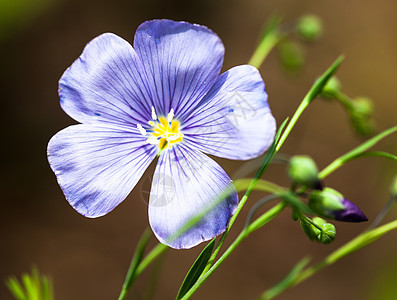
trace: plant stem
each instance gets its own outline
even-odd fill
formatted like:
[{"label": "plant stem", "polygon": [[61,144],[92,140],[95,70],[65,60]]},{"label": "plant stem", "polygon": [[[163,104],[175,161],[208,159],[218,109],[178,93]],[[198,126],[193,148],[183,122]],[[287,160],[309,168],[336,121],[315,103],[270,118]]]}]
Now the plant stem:
[{"label": "plant stem", "polygon": [[280,16],[274,14],[269,20],[267,24],[259,44],[255,50],[253,54],[248,63],[254,66],[259,69],[263,62],[270,52],[285,35],[279,31],[279,26],[282,20]]},{"label": "plant stem", "polygon": [[397,131],[397,125],[382,132],[368,140],[363,143],[357,147],[336,159],[320,172],[318,176],[321,179],[323,179],[330,174],[342,166],[347,162],[362,156],[363,153],[384,138],[393,133]]},{"label": "plant stem", "polygon": [[332,253],[323,260],[313,266],[300,271],[296,274],[291,279],[287,284],[276,286],[268,290],[261,295],[260,300],[269,300],[274,298],[285,291],[291,287],[295,286],[309,278],[314,275],[321,270],[326,267],[333,264],[342,258],[357,251],[366,246],[374,242],[381,237],[387,233],[392,230],[397,229],[397,219],[380,227],[364,232]]},{"label": "plant stem", "polygon": [[262,64],[267,56],[270,52],[277,44],[281,39],[280,33],[276,32],[272,32],[267,35],[263,38],[250,59],[248,63],[249,64],[254,66],[259,69]]},{"label": "plant stem", "polygon": [[340,64],[343,60],[343,56],[339,56],[335,61],[326,71],[313,85],[300,104],[295,113],[288,124],[279,141],[276,148],[276,153],[280,149],[301,115],[308,106],[316,97],[320,93],[327,82],[332,76],[336,71]]},{"label": "plant stem", "polygon": [[298,276],[293,284],[293,286],[298,284],[303,281],[307,279],[325,267],[330,265],[336,262],[342,258],[350,254],[355,252],[364,247],[374,242],[379,238],[388,232],[392,230],[397,229],[397,220],[396,220],[377,228],[372,230],[361,234],[349,242],[332,253],[328,256],[322,261],[312,267],[305,270]]},{"label": "plant stem", "polygon": [[[336,71],[340,64],[343,60],[343,56],[340,56],[325,72],[313,85],[304,98],[289,123],[287,127],[281,135],[276,144],[275,152],[272,154],[274,158],[274,156],[280,149],[303,112],[307,107],[315,98],[322,90],[324,86]],[[205,269],[203,274],[209,270],[230,230],[235,220],[248,199],[252,191],[255,187],[260,178],[263,174],[267,166],[262,168],[262,164],[256,174],[254,179],[251,181],[249,186],[245,194],[242,198],[238,206],[236,213],[232,217],[229,224],[228,228],[222,236],[215,249]],[[263,162],[267,162],[266,155]]]},{"label": "plant stem", "polygon": [[190,298],[195,292],[206,280],[229,256],[241,242],[253,232],[263,226],[269,222],[283,211],[287,204],[282,202],[275,206],[256,220],[251,224],[247,227],[242,230],[239,235],[229,247],[222,255],[206,273],[200,277],[200,279],[193,286],[185,295],[181,300],[185,300]]}]

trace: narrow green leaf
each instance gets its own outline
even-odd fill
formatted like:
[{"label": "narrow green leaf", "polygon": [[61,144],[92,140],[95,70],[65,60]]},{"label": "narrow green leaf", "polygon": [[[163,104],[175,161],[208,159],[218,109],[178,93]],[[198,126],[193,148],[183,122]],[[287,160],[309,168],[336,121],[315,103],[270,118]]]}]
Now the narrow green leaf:
[{"label": "narrow green leaf", "polygon": [[[350,151],[335,160],[319,173],[319,177],[321,180],[342,166],[346,163],[361,156],[366,156],[362,154],[367,150],[372,147],[379,142],[379,141],[393,133],[397,132],[397,125],[382,132],[366,141],[362,144]],[[377,156],[383,156],[378,151]],[[387,157],[393,159],[391,154]],[[383,154],[384,158],[387,156]]]},{"label": "narrow green leaf", "polygon": [[118,299],[120,300],[125,299],[126,296],[128,292],[136,278],[135,274],[138,267],[142,259],[144,251],[148,242],[150,235],[151,235],[150,230],[146,229],[143,234],[137,246],[133,257],[129,268],[123,285],[122,290]]},{"label": "narrow green leaf", "polygon": [[42,291],[43,299],[46,300],[52,300],[54,299],[52,285],[51,281],[48,277],[44,276],[42,278]]},{"label": "narrow green leaf", "polygon": [[28,275],[30,274],[23,274],[22,277],[22,281],[27,294],[27,296],[29,300],[32,299],[36,300],[37,296],[37,288],[35,285],[34,280]]},{"label": "narrow green leaf", "polygon": [[276,152],[278,152],[303,112],[308,106],[321,92],[328,81],[333,75],[336,71],[345,57],[341,56],[336,59],[332,65],[316,80],[304,98],[291,119],[279,140],[276,147]]},{"label": "narrow green leaf", "polygon": [[203,250],[198,257],[188,272],[181,286],[177,295],[176,299],[181,299],[190,289],[197,281],[200,277],[206,266],[208,261],[210,258],[215,245],[215,237]]},{"label": "narrow green leaf", "polygon": [[298,275],[300,275],[301,271],[307,266],[310,261],[311,260],[307,257],[299,261],[286,277],[275,286],[263,293],[259,300],[269,300],[274,298],[293,284]]},{"label": "narrow green leaf", "polygon": [[23,289],[16,277],[12,276],[11,278],[10,276],[6,282],[6,284],[8,288],[14,297],[18,300],[26,300],[27,298]]},{"label": "narrow green leaf", "polygon": [[397,156],[386,152],[380,151],[369,151],[360,154],[355,157],[355,158],[370,157],[381,157],[396,161],[397,163]]}]

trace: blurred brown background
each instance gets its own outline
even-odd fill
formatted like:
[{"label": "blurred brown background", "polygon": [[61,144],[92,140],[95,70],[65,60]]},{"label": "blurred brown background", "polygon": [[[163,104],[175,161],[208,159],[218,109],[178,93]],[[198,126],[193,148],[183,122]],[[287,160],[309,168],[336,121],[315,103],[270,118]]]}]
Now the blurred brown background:
[{"label": "blurred brown background", "polygon": [[[148,224],[146,198],[141,196],[147,185],[153,170],[152,166],[128,198],[110,214],[98,219],[86,219],[74,211],[65,200],[46,159],[46,145],[51,136],[74,121],[61,110],[57,93],[57,82],[63,72],[79,55],[87,41],[104,32],[113,32],[130,41],[138,25],[147,19],[164,18],[188,21],[206,25],[220,35],[226,47],[224,69],[247,62],[256,45],[258,34],[266,18],[276,11],[284,15],[288,22],[308,12],[316,13],[323,19],[326,27],[325,36],[318,42],[305,46],[307,62],[300,76],[288,76],[282,72],[275,53],[270,55],[260,70],[267,85],[270,105],[279,124],[294,111],[316,76],[322,73],[340,53],[344,53],[346,58],[338,73],[346,93],[351,96],[366,95],[374,100],[376,107],[375,115],[380,131],[396,124],[397,2],[391,1],[349,0],[345,1],[285,0],[212,1],[208,0],[181,1],[71,0],[0,0],[0,86],[2,105],[0,122],[2,127],[1,160],[0,276],[1,282],[10,274],[19,275],[35,263],[43,273],[53,276],[56,300],[85,299],[116,299],[118,295],[135,246],[143,230]],[[291,220],[289,211],[285,211],[278,219],[256,233],[242,244],[197,293],[193,299],[255,299],[265,290],[280,280],[298,260],[309,254],[316,262],[366,228],[367,224],[337,224],[337,240],[328,246],[311,243],[301,231],[299,225]],[[393,232],[373,245],[323,271],[313,278],[284,294],[278,299],[397,299],[394,281],[397,276],[397,233]],[[363,140],[355,135],[341,106],[334,102],[316,101],[304,114],[282,150],[289,154],[310,154],[321,168]],[[328,177],[325,183],[339,190],[360,206],[371,220],[387,201],[390,181],[396,166],[386,160],[367,158],[352,163]],[[148,291],[152,269],[147,270],[129,295],[129,299],[142,299],[154,292],[154,299],[173,299],[185,274],[203,246],[186,251],[170,250],[164,258],[157,289]],[[283,166],[275,165],[268,170],[266,177],[280,184],[288,184]],[[378,149],[396,153],[396,137],[392,136],[379,144]],[[231,175],[243,163],[218,160]],[[12,299],[4,285],[0,283],[0,299]],[[241,227],[245,213],[229,237],[235,236]],[[396,217],[396,207],[387,217]],[[251,203],[261,196],[254,193]]]}]

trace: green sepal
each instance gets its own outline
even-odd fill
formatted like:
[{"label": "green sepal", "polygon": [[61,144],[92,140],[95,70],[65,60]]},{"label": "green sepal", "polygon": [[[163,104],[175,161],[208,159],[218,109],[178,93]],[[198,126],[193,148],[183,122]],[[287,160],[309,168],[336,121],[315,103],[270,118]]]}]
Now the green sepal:
[{"label": "green sepal", "polygon": [[330,223],[327,223],[323,218],[315,217],[311,220],[303,215],[300,222],[302,228],[305,233],[311,240],[319,242],[323,244],[329,244],[335,239],[336,235],[336,230],[334,225]]},{"label": "green sepal", "polygon": [[334,225],[330,223],[327,223],[324,219],[317,217],[316,217],[312,219],[313,223],[320,227],[321,229],[317,235],[316,241],[317,241],[323,244],[330,244],[335,239],[336,235],[336,230]]},{"label": "green sepal", "polygon": [[206,266],[210,258],[215,245],[215,237],[203,250],[198,257],[188,272],[181,286],[177,295],[176,299],[181,299],[190,289],[197,281],[200,277]]},{"label": "green sepal", "polygon": [[332,218],[332,214],[330,212],[346,209],[342,203],[344,198],[342,194],[333,189],[327,187],[322,191],[314,190],[310,195],[308,205],[313,211],[324,217]]}]

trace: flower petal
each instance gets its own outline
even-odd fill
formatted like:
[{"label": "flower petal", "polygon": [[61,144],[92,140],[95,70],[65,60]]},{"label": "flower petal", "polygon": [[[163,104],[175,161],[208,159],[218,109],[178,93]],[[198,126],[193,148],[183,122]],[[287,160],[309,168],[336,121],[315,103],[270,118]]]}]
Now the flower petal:
[{"label": "flower petal", "polygon": [[222,74],[208,93],[197,106],[193,108],[188,119],[181,125],[181,129],[187,142],[205,153],[225,158],[244,160],[257,157],[267,150],[273,141],[276,129],[276,122],[271,113],[267,100],[264,83],[257,69],[249,65],[241,65],[233,68]]},{"label": "flower petal", "polygon": [[215,82],[220,72],[223,63],[224,47],[218,36],[206,27],[187,23],[168,20],[151,20],[140,25],[136,32],[134,40],[134,47],[143,63],[152,91],[153,96],[157,102],[155,107],[159,114],[166,116],[170,110],[174,109],[176,118],[183,120],[185,111],[196,101],[204,96]]},{"label": "flower petal", "polygon": [[50,141],[48,147],[48,159],[51,167],[54,172],[67,200],[79,213],[87,217],[98,217],[106,214],[112,210],[127,197],[157,153],[155,148],[145,142],[145,138],[127,128],[120,128],[104,127],[97,125],[91,125],[80,124],[71,126],[57,133]]},{"label": "flower petal", "polygon": [[[238,202],[238,197],[230,178],[226,173],[215,161],[198,151],[183,145],[179,145],[163,152],[160,157],[156,168],[152,184],[149,203],[149,220],[154,233],[161,242],[177,249],[190,248],[202,242],[209,240],[225,231],[232,215],[236,210]],[[174,238],[188,221],[210,209],[196,225],[178,237]],[[227,198],[220,201],[219,196],[227,188],[232,188],[233,192]]]},{"label": "flower petal", "polygon": [[123,39],[111,33],[106,33],[97,37],[87,44],[82,54],[64,73],[59,82],[59,92],[62,107],[69,116],[82,123],[108,122],[126,124],[146,123],[150,118],[152,99],[143,70],[142,64],[131,45]]}]

